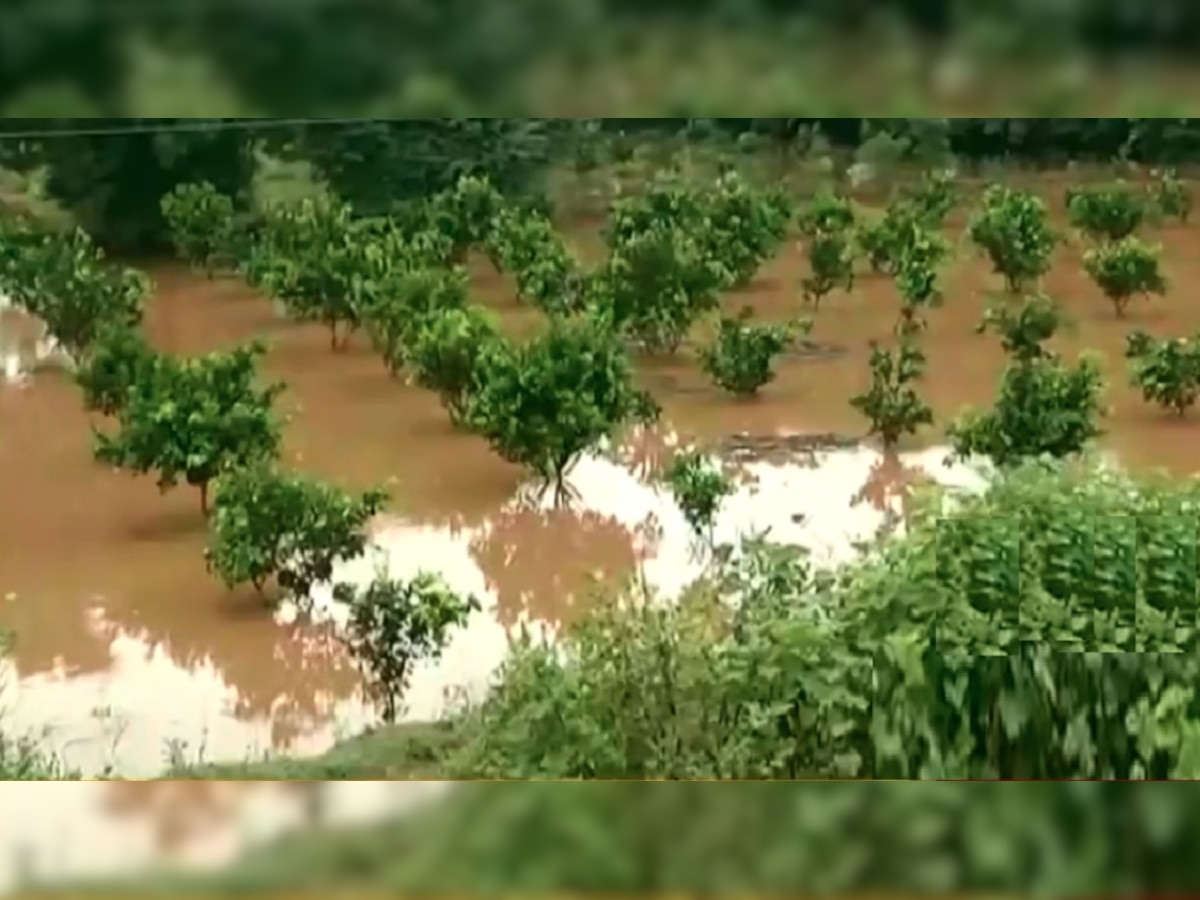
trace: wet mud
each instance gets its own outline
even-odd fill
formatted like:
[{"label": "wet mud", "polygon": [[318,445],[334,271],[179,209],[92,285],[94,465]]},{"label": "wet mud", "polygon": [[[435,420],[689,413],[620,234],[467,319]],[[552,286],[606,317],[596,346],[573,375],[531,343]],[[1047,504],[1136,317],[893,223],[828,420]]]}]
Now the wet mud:
[{"label": "wet mud", "polygon": [[[849,295],[833,295],[816,315],[810,351],[781,359],[778,379],[753,400],[734,399],[710,385],[689,354],[641,365],[642,380],[665,408],[664,432],[631,435],[609,454],[583,461],[572,477],[582,500],[569,512],[519,501],[522,473],[494,456],[480,440],[454,431],[433,395],[395,381],[361,339],[334,353],[322,329],[280,321],[269,303],[232,279],[209,281],[173,267],[160,267],[146,329],[163,350],[186,353],[226,347],[259,335],[269,341],[268,375],[288,381],[285,462],[355,487],[390,481],[395,502],[375,526],[376,553],[397,573],[436,566],[457,588],[479,595],[485,607],[452,642],[441,663],[421,671],[407,703],[411,719],[433,717],[480,690],[522,627],[551,636],[641,564],[650,582],[670,594],[697,574],[688,530],[673,503],[650,483],[680,442],[706,447],[747,474],[719,526],[725,540],[766,527],[775,539],[810,542],[831,558],[843,558],[902,504],[908,483],[924,477],[970,481],[972,474],[944,466],[936,428],[891,459],[859,444],[865,425],[847,401],[868,384],[868,342],[891,334],[897,302],[889,281],[864,275]],[[304,623],[266,609],[252,591],[225,592],[203,565],[204,524],[192,491],[159,494],[151,481],[109,471],[90,461],[91,424],[64,373],[38,359],[40,332],[13,310],[0,311],[0,347],[12,376],[0,381],[0,625],[17,633],[16,651],[0,666],[0,722],[44,737],[70,761],[94,771],[110,766],[137,776],[160,771],[168,759],[240,760],[270,752],[314,753],[373,719],[330,623]],[[1128,386],[1122,356],[1125,335],[1135,326],[1163,336],[1200,332],[1200,308],[1190,298],[1200,273],[1193,229],[1171,226],[1152,236],[1164,244],[1170,295],[1135,305],[1121,321],[1082,272],[1078,246],[1064,247],[1046,285],[1073,322],[1057,344],[1068,355],[1091,349],[1105,359],[1110,378],[1106,444],[1126,465],[1189,474],[1197,468],[1200,422],[1175,419],[1145,404]],[[965,405],[988,403],[1004,362],[997,341],[973,334],[994,284],[985,264],[964,247],[946,278],[946,305],[932,315],[925,341],[931,365],[924,391],[942,425]],[[728,310],[749,304],[764,318],[785,321],[800,313],[801,255],[790,246]],[[514,334],[536,327],[537,314],[516,304],[510,285],[480,264],[475,274],[479,301],[497,309]],[[347,562],[344,577],[370,577],[375,559]]]}]

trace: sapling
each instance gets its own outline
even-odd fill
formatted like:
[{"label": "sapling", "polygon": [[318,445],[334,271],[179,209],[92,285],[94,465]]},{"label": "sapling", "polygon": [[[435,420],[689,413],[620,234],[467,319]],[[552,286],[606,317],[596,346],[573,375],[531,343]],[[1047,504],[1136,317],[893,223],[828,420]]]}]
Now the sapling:
[{"label": "sapling", "polygon": [[1111,184],[1070,188],[1066,192],[1068,217],[1071,225],[1080,230],[1085,236],[1094,241],[1118,241],[1135,233],[1145,220],[1147,211],[1146,199],[1136,189],[1121,180]]},{"label": "sapling", "polygon": [[369,521],[385,506],[388,492],[377,487],[357,494],[307,475],[281,471],[266,459],[226,470],[216,481],[205,557],[208,569],[230,588],[249,582],[261,594],[272,577],[281,591],[302,605],[309,603],[314,585],[330,580],[337,560],[350,560],[362,555],[367,546]]},{"label": "sapling", "polygon": [[1139,329],[1127,336],[1125,356],[1130,364],[1132,384],[1138,388],[1146,401],[1155,403],[1182,418],[1195,403],[1200,395],[1200,340],[1197,336],[1156,339]]},{"label": "sapling", "polygon": [[711,459],[697,450],[686,450],[675,455],[670,464],[663,473],[662,478],[696,538],[704,540],[712,550],[715,525],[722,505],[726,499],[734,494],[735,486],[731,478]]},{"label": "sapling", "polygon": [[934,232],[920,228],[910,233],[906,243],[900,249],[894,267],[894,280],[902,301],[898,331],[903,335],[912,335],[924,328],[923,313],[942,305],[943,295],[940,284],[940,267],[949,253],[949,247],[941,236]]},{"label": "sapling", "polygon": [[849,230],[817,231],[807,239],[806,248],[810,271],[802,280],[801,284],[805,302],[819,312],[821,300],[838,287],[847,292],[852,289],[854,281],[854,250],[852,234]]},{"label": "sapling", "polygon": [[994,184],[987,188],[968,228],[969,239],[988,255],[995,273],[1002,277],[1008,294],[1018,295],[1035,285],[1050,269],[1052,255],[1058,239],[1050,224],[1049,213],[1045,203],[1033,193]]},{"label": "sapling", "polygon": [[1118,317],[1123,318],[1132,299],[1152,295],[1163,296],[1167,289],[1167,282],[1160,270],[1161,246],[1148,245],[1133,235],[1092,248],[1085,252],[1083,261],[1085,270],[1113,305]]},{"label": "sapling", "polygon": [[871,384],[867,391],[852,398],[851,406],[867,417],[870,423],[870,434],[878,436],[887,450],[892,450],[903,436],[916,434],[920,427],[933,424],[933,410],[923,401],[913,386],[923,377],[927,360],[919,345],[911,339],[902,339],[895,349],[885,348],[875,342],[871,343],[869,364],[871,373]]},{"label": "sapling", "polygon": [[380,570],[364,588],[341,582],[334,586],[333,599],[345,605],[349,613],[343,640],[352,656],[363,668],[367,676],[368,692],[379,706],[383,722],[390,724],[396,722],[416,664],[423,661],[435,661],[440,657],[454,629],[463,626],[472,612],[480,610],[482,605],[475,597],[454,592],[440,575],[422,571],[410,580],[400,580]]},{"label": "sapling", "polygon": [[746,307],[735,317],[723,317],[719,320],[714,340],[700,349],[701,367],[718,386],[736,395],[744,397],[752,396],[775,378],[774,361],[797,339],[811,330],[811,322],[803,319],[791,326],[768,323],[756,323],[752,321],[753,310]]}]

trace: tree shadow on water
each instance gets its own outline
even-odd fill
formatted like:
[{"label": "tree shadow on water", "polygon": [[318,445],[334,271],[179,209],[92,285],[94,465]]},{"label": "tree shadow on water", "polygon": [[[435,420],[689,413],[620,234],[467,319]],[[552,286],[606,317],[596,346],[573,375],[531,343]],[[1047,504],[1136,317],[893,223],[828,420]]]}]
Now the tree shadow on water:
[{"label": "tree shadow on water", "polygon": [[575,605],[576,598],[589,593],[588,587],[595,578],[617,581],[636,568],[639,555],[639,530],[632,530],[617,520],[592,511],[561,507],[547,510],[520,504],[501,513],[471,541],[470,550],[497,599],[497,619],[510,632],[523,622],[538,621],[557,628],[574,620],[581,612]]}]

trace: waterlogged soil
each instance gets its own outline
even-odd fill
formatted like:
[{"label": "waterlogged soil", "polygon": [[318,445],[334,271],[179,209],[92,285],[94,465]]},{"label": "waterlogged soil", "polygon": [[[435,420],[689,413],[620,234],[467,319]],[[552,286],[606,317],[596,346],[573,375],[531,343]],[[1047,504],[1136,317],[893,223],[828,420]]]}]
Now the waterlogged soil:
[{"label": "waterlogged soil", "polygon": [[[233,280],[210,281],[175,268],[155,268],[157,290],[146,321],[152,340],[165,351],[191,353],[231,346],[257,336],[269,341],[268,373],[288,382],[286,461],[354,487],[390,481],[395,501],[375,525],[375,553],[345,566],[340,576],[367,579],[381,560],[399,574],[437,567],[456,588],[476,594],[485,608],[452,641],[440,664],[421,669],[408,699],[410,718],[429,719],[482,690],[513,637],[524,629],[551,636],[642,563],[648,583],[664,591],[678,590],[697,572],[695,548],[679,511],[647,482],[679,441],[709,444],[747,475],[720,523],[724,536],[771,527],[773,538],[808,543],[835,559],[850,555],[852,542],[880,528],[917,473],[970,484],[972,475],[943,466],[938,429],[930,430],[898,461],[854,444],[864,425],[847,400],[866,385],[868,341],[889,336],[898,303],[887,279],[864,277],[850,294],[829,297],[817,317],[811,349],[782,359],[779,378],[752,401],[735,400],[709,385],[690,355],[641,361],[642,378],[666,409],[662,432],[630,436],[611,458],[587,458],[572,476],[581,499],[572,511],[554,511],[522,499],[522,475],[475,438],[453,431],[434,396],[390,378],[361,338],[335,353],[323,329],[280,321],[269,303]],[[18,633],[17,646],[0,674],[0,704],[6,728],[32,732],[75,765],[148,776],[171,760],[238,760],[275,752],[314,753],[373,719],[330,623],[311,625],[269,610],[251,590],[228,592],[204,571],[204,523],[194,490],[159,494],[152,481],[109,471],[90,461],[91,422],[66,378],[38,360],[37,332],[11,311],[0,312],[0,348],[8,355],[0,399],[0,623]],[[1147,405],[1130,389],[1122,356],[1125,336],[1133,326],[1168,336],[1200,331],[1200,308],[1191,299],[1200,277],[1194,228],[1160,228],[1171,295],[1134,304],[1127,319],[1119,320],[1081,270],[1079,243],[1064,247],[1046,285],[1074,322],[1058,345],[1067,355],[1092,350],[1105,358],[1111,378],[1106,444],[1125,464],[1190,474],[1196,467],[1200,420],[1177,420]],[[926,341],[931,366],[924,392],[943,424],[966,404],[987,404],[1004,362],[995,338],[974,335],[988,292],[998,285],[965,245],[946,280],[947,304],[933,315]],[[725,300],[730,312],[749,304],[764,318],[791,319],[800,311],[801,254],[790,247],[747,289]],[[515,334],[537,327],[537,314],[516,305],[510,285],[478,265],[478,300],[496,309]],[[595,234],[578,232],[578,244],[594,249]]]}]

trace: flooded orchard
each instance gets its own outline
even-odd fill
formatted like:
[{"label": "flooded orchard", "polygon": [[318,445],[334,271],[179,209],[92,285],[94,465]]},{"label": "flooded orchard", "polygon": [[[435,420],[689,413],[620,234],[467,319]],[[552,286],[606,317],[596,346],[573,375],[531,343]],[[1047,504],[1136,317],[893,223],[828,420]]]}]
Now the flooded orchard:
[{"label": "flooded orchard", "polygon": [[[753,401],[735,400],[709,384],[692,358],[642,361],[642,379],[665,409],[663,431],[630,437],[609,456],[586,458],[571,475],[580,500],[568,511],[522,501],[522,473],[495,456],[480,439],[453,430],[435,395],[392,379],[362,338],[334,353],[322,328],[281,321],[268,302],[233,280],[210,281],[175,268],[155,268],[156,295],[147,312],[146,329],[159,349],[182,354],[227,347],[257,336],[272,344],[265,369],[288,384],[285,462],[354,487],[391,482],[393,507],[375,523],[373,554],[344,565],[344,576],[367,581],[381,559],[396,575],[436,568],[456,589],[477,595],[484,608],[454,636],[437,666],[423,667],[405,701],[410,719],[429,720],[482,688],[521,629],[551,635],[640,566],[649,585],[670,595],[699,572],[687,523],[652,477],[675,443],[696,443],[724,453],[747,474],[717,529],[722,539],[770,527],[772,540],[802,543],[831,558],[844,558],[882,523],[916,473],[966,484],[975,476],[943,464],[945,450],[917,447],[893,460],[863,446],[800,453],[786,435],[859,435],[865,426],[847,400],[868,385],[868,340],[888,336],[897,310],[889,279],[864,277],[850,295],[833,295],[817,315],[812,337],[825,350],[785,357],[778,378]],[[315,753],[375,720],[331,625],[292,621],[286,609],[273,614],[251,590],[227,592],[204,568],[205,525],[194,490],[159,493],[151,480],[113,472],[91,462],[91,423],[70,380],[46,364],[50,353],[35,326],[10,309],[0,311],[0,342],[5,376],[0,385],[0,599],[0,624],[16,632],[17,644],[0,671],[5,729],[32,734],[74,766],[144,777],[162,770],[170,758],[237,761],[274,752]],[[1199,425],[1165,416],[1129,389],[1122,358],[1126,333],[1138,325],[1159,336],[1200,331],[1200,309],[1185,298],[1198,277],[1193,232],[1181,227],[1161,230],[1170,294],[1137,306],[1121,321],[1081,270],[1077,248],[1064,247],[1045,286],[1075,324],[1056,344],[1070,356],[1087,348],[1103,355],[1110,380],[1106,444],[1127,465],[1191,473]],[[996,338],[974,336],[990,281],[986,265],[964,248],[946,277],[946,307],[933,313],[925,342],[931,365],[922,390],[943,424],[965,404],[989,402],[1004,360]],[[727,310],[749,303],[764,318],[787,319],[799,311],[800,254],[791,248],[745,290],[726,298]],[[508,329],[526,332],[537,319],[484,264],[474,269],[479,301],[499,311]]]}]

